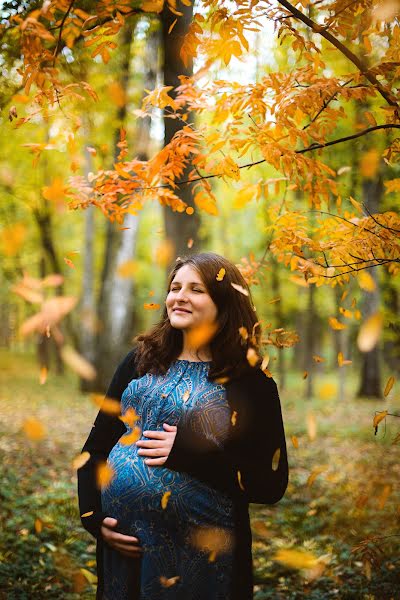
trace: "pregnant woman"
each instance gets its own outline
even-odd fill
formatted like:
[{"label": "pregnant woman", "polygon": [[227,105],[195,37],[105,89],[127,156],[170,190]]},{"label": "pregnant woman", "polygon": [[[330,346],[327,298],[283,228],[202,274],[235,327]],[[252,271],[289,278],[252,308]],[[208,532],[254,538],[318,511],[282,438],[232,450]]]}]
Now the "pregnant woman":
[{"label": "pregnant woman", "polygon": [[[163,318],[151,331],[137,337],[137,345],[119,365],[106,396],[120,401],[122,419],[100,410],[83,450],[90,453],[90,459],[78,472],[79,502],[83,526],[97,538],[98,600],[247,600],[252,598],[251,536],[248,512],[248,502],[275,503],[284,495],[288,480],[286,445],[279,398],[274,381],[260,370],[256,352],[260,341],[260,328],[247,285],[237,268],[224,258],[212,253],[204,253],[177,260],[170,275]],[[98,468],[106,459],[112,480],[99,490],[97,483]]]}]

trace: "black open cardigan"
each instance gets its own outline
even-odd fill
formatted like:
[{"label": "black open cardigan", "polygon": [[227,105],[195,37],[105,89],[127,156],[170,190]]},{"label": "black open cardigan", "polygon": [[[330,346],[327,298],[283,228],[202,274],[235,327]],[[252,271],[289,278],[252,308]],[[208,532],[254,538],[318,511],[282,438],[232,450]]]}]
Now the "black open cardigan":
[{"label": "black open cardigan", "polygon": [[[284,495],[288,482],[288,465],[286,444],[279,397],[275,381],[267,376],[258,368],[253,368],[246,374],[225,384],[227,399],[233,416],[227,440],[222,449],[195,432],[178,424],[175,442],[168,458],[163,466],[173,470],[186,472],[209,485],[230,495],[234,501],[235,511],[235,565],[231,596],[228,600],[250,600],[253,596],[251,534],[248,510],[248,503],[275,504]],[[126,427],[119,418],[100,411],[82,450],[90,453],[90,458],[83,467],[78,470],[78,490],[80,514],[93,513],[89,516],[81,518],[82,524],[97,540],[97,566],[98,582],[97,599],[102,600],[103,578],[103,541],[100,530],[103,519],[110,515],[102,511],[100,491],[96,482],[96,467],[99,462],[106,460],[111,450],[126,431]],[[134,348],[117,367],[106,396],[119,400],[130,381],[137,377]],[[137,598],[139,597],[140,559],[132,559],[132,568],[137,570]],[[281,448],[278,466],[271,464],[277,448]]]}]

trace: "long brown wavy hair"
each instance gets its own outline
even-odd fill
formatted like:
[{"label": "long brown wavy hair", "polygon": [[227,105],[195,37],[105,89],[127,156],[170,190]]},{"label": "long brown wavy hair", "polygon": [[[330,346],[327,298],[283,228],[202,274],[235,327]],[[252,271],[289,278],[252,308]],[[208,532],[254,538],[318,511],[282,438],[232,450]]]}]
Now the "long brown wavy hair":
[{"label": "long brown wavy hair", "polygon": [[[198,272],[209,294],[217,308],[217,330],[209,344],[212,358],[208,375],[211,380],[219,379],[223,380],[236,378],[261,362],[257,353],[261,337],[261,330],[248,286],[238,268],[227,259],[215,253],[206,252],[177,259],[176,263],[169,275],[167,293],[176,274],[183,266],[188,265]],[[165,305],[161,320],[149,332],[138,335],[135,339],[137,343],[136,364],[139,377],[148,372],[162,374],[167,371],[171,363],[177,359],[183,348],[183,335],[181,330],[171,327]],[[221,269],[226,270],[222,280],[218,281],[216,277],[218,273],[222,274]],[[239,290],[232,285],[240,286]]]}]

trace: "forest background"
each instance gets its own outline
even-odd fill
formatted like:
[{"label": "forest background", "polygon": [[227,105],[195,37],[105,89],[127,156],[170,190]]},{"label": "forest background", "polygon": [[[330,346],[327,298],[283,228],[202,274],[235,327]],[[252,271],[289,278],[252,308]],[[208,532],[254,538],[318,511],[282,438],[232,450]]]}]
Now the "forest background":
[{"label": "forest background", "polygon": [[159,319],[165,295],[166,272],[177,256],[211,249],[237,263],[251,288],[263,329],[263,370],[275,377],[281,392],[291,472],[287,496],[275,507],[252,506],[256,598],[396,598],[400,596],[399,533],[399,402],[397,378],[400,368],[399,274],[399,140],[400,6],[397,0],[369,1],[339,0],[288,2],[207,0],[203,2],[101,0],[95,3],[75,0],[25,1],[0,4],[0,96],[2,143],[0,148],[1,358],[0,452],[2,461],[0,532],[0,598],[94,598],[95,578],[94,543],[80,526],[75,490],[78,455],[116,364],[131,346],[133,337]]}]

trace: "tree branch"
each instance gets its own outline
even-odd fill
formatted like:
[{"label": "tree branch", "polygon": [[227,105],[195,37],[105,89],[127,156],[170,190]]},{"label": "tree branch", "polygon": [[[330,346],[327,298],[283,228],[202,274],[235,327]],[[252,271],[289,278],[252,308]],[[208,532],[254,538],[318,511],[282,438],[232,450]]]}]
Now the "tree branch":
[{"label": "tree branch", "polygon": [[353,63],[364,76],[377,90],[390,106],[395,107],[398,112],[399,107],[398,102],[391,92],[383,87],[374,74],[370,72],[367,63],[363,60],[359,58],[350,50],[321,25],[319,25],[291,4],[286,0],[278,0],[279,4],[286,8],[296,18],[308,26],[314,32],[319,34],[328,41]]},{"label": "tree branch", "polygon": [[65,13],[63,18],[60,24],[59,33],[56,46],[53,55],[53,68],[55,65],[56,59],[60,49],[62,36],[63,27],[68,16],[74,4],[75,0],[71,0],[67,10]]}]

